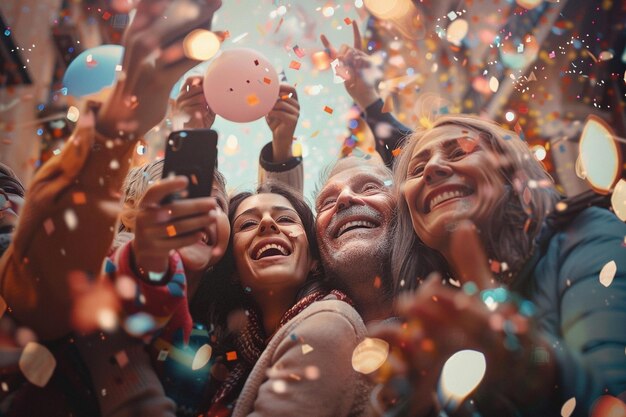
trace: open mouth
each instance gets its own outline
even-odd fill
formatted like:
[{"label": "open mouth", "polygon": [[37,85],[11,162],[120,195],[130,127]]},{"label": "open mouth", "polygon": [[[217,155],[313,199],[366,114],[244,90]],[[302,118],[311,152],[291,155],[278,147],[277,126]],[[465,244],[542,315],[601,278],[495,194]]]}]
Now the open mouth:
[{"label": "open mouth", "polygon": [[379,227],[379,224],[366,220],[353,220],[355,221],[350,221],[346,223],[339,228],[335,234],[335,239],[346,233],[353,230],[360,229],[371,229]]},{"label": "open mouth", "polygon": [[253,258],[254,260],[258,260],[269,257],[274,256],[288,256],[291,254],[291,250],[286,246],[280,243],[267,243],[255,251]]},{"label": "open mouth", "polygon": [[426,200],[426,203],[424,207],[424,213],[429,213],[433,209],[438,206],[446,202],[451,200],[465,197],[470,195],[474,193],[474,191],[467,187],[455,187],[453,188],[447,188],[443,190],[436,192],[430,194]]}]

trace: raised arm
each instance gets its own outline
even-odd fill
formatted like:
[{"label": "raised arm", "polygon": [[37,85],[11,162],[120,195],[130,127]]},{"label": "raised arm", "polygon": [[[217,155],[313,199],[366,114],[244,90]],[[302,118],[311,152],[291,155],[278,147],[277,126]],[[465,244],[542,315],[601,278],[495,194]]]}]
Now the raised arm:
[{"label": "raised arm", "polygon": [[[83,112],[76,131],[68,141],[62,153],[41,168],[32,180],[13,243],[0,262],[0,292],[15,319],[33,329],[43,340],[62,336],[71,330],[71,297],[68,275],[71,271],[79,270],[97,278],[102,261],[110,246],[117,214],[118,193],[129,166],[129,158],[137,140],[162,119],[165,114],[170,89],[177,79],[195,64],[183,54],[183,36],[194,28],[209,27],[213,14],[221,4],[220,0],[202,2],[162,0],[144,0],[138,6],[136,16],[125,34],[123,68],[110,96],[97,111],[87,110]],[[175,13],[178,7],[195,8],[198,13]]]}]

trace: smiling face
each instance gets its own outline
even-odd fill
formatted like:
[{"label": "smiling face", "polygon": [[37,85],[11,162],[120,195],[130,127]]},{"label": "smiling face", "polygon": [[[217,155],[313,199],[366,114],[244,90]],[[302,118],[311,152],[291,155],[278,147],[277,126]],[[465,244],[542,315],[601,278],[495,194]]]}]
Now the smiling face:
[{"label": "smiling face", "polygon": [[303,224],[292,204],[282,195],[270,193],[261,193],[249,197],[242,201],[235,211],[233,223],[233,249],[236,267],[242,286],[250,288],[253,295],[270,291],[276,293],[291,293],[292,298],[304,283],[314,265],[314,261],[310,253],[309,245]]},{"label": "smiling face", "polygon": [[445,254],[449,239],[449,233],[460,219],[468,219],[475,223],[479,228],[488,222],[504,192],[504,182],[499,170],[498,158],[494,152],[489,149],[477,131],[455,125],[444,125],[436,128],[423,137],[413,150],[406,174],[407,178],[402,188],[405,200],[409,209],[414,230],[426,245]]},{"label": "smiling face", "polygon": [[371,284],[376,276],[384,275],[383,267],[389,255],[390,243],[388,235],[394,211],[395,201],[391,192],[391,174],[381,163],[352,157],[341,161],[337,164],[316,200],[317,218],[316,229],[323,265],[328,274],[338,281],[343,288],[350,292],[358,279],[366,280]]}]

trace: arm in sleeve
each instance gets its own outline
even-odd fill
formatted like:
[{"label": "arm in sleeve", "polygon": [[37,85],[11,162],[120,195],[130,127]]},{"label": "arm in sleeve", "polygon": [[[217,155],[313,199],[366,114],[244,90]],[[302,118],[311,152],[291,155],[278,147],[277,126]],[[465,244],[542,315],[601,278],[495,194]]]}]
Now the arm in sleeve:
[{"label": "arm in sleeve", "polygon": [[354,412],[355,406],[364,407],[367,388],[364,376],[353,370],[351,360],[353,351],[361,339],[364,329],[360,331],[344,316],[335,312],[323,311],[308,317],[296,326],[290,334],[281,341],[273,357],[271,367],[267,373],[268,377],[261,385],[250,417],[270,416],[275,417],[287,416],[336,417],[346,416]]},{"label": "arm in sleeve", "polygon": [[[563,234],[557,235],[559,249],[556,261],[558,265],[558,288],[560,297],[558,301],[559,327],[560,334],[553,341],[554,350],[561,393],[559,402],[555,406],[555,411],[559,410],[563,403],[572,397],[576,398],[575,416],[589,416],[593,403],[603,394],[623,396],[626,390],[626,360],[624,354],[626,343],[626,249],[623,243],[626,232],[626,226],[607,210],[592,207],[579,215]],[[602,285],[600,278],[601,271],[611,262],[615,262],[616,270],[612,281],[608,286]]]},{"label": "arm in sleeve", "polygon": [[76,345],[89,372],[97,397],[102,417],[175,417],[175,405],[173,401],[166,397],[162,386],[151,364],[149,356],[142,342],[119,331],[102,339],[99,334],[76,338]]},{"label": "arm in sleeve", "polygon": [[282,183],[289,186],[303,194],[304,181],[302,157],[293,157],[283,163],[277,163],[273,162],[272,143],[270,142],[263,147],[260,153],[259,160],[259,169],[258,182],[261,184],[269,181]]},{"label": "arm in sleeve", "polygon": [[397,120],[391,113],[383,112],[383,103],[382,99],[378,99],[367,107],[364,112],[365,114],[365,119],[373,134],[375,139],[376,149],[387,166],[391,168],[393,165],[394,156],[393,151],[401,147],[405,138],[413,132],[407,127]]},{"label": "arm in sleeve", "polygon": [[175,250],[170,254],[168,269],[160,281],[154,282],[138,273],[134,264],[134,257],[132,249],[132,242],[128,242],[119,248],[106,260],[105,271],[114,280],[129,276],[135,282],[135,295],[131,298],[122,298],[123,315],[130,316],[141,312],[148,313],[155,321],[155,327],[152,331],[164,328],[166,333],[182,328],[185,341],[188,341],[192,326],[192,320],[188,308],[186,278],[182,260],[179,254]]},{"label": "arm in sleeve", "polygon": [[49,160],[36,174],[30,185],[21,214],[20,223],[14,235],[13,241],[0,262],[0,292],[15,319],[22,325],[30,327],[43,339],[55,339],[70,332],[72,297],[68,274],[73,271],[82,271],[89,276],[98,277],[101,266],[111,244],[119,203],[119,190],[128,169],[130,155],[136,141],[123,141],[106,138],[96,133],[93,113],[89,111],[82,115],[76,131],[69,139],[60,155]]}]

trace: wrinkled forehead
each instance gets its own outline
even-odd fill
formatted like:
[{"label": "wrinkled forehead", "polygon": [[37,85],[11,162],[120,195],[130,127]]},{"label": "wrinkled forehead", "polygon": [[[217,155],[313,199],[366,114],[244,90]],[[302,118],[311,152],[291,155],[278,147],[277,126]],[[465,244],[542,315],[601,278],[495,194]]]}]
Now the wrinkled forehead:
[{"label": "wrinkled forehead", "polygon": [[382,182],[384,183],[392,178],[392,173],[383,163],[375,159],[367,160],[361,158],[349,157],[338,161],[331,171],[328,179],[325,183],[321,190],[320,195],[326,190],[330,188],[341,188],[370,179]]}]

